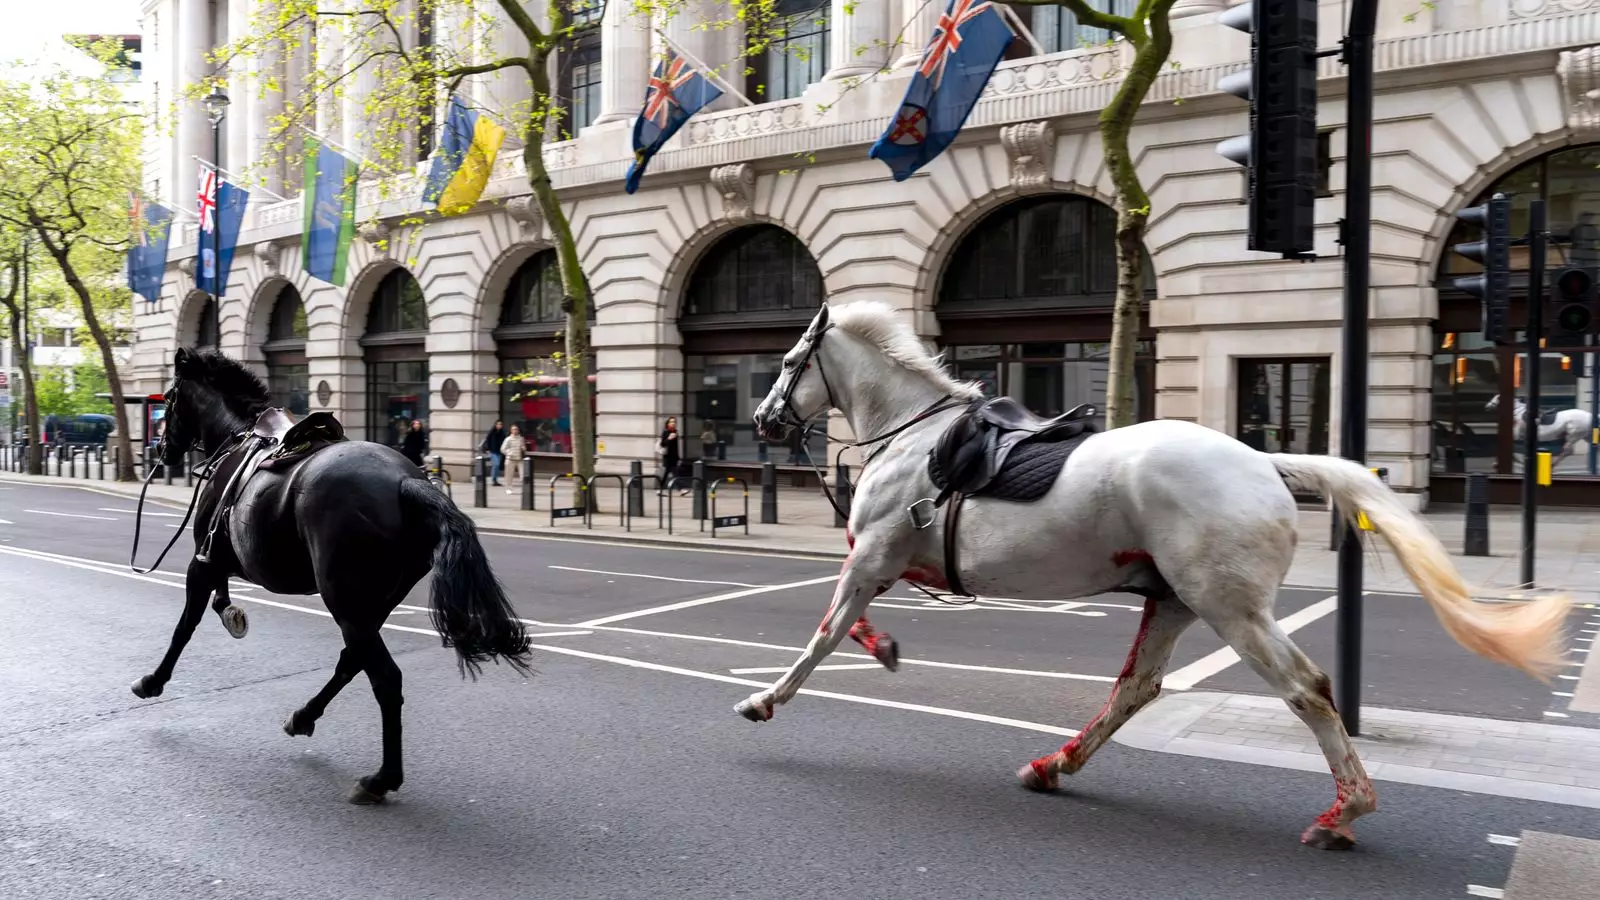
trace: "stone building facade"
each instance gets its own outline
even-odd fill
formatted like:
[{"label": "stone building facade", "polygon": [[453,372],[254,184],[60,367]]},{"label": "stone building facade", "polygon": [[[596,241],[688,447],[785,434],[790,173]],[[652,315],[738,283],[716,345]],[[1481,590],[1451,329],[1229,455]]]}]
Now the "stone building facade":
[{"label": "stone building facade", "polygon": [[[1017,40],[952,147],[902,184],[865,153],[892,116],[940,9],[921,0],[789,0],[793,40],[816,51],[757,59],[764,92],[748,107],[728,95],[695,117],[654,160],[637,194],[622,192],[633,119],[643,99],[654,39],[625,3],[612,3],[557,65],[575,137],[548,145],[545,156],[572,223],[596,306],[593,333],[597,420],[603,469],[650,457],[664,417],[679,417],[691,457],[708,422],[730,464],[766,453],[781,464],[823,461],[820,442],[809,448],[757,448],[748,417],[819,302],[888,299],[957,370],[1046,413],[1102,398],[1113,279],[1109,182],[1095,125],[1129,56],[1055,11],[1019,7],[1044,54]],[[1414,504],[1460,496],[1464,471],[1489,471],[1508,486],[1519,463],[1510,453],[1509,420],[1484,408],[1488,393],[1520,387],[1522,365],[1511,351],[1482,347],[1474,301],[1450,287],[1452,242],[1470,239],[1453,215],[1492,188],[1549,198],[1555,227],[1600,201],[1598,142],[1600,7],[1594,0],[1491,0],[1413,9],[1389,3],[1380,15],[1375,116],[1369,457]],[[382,220],[353,242],[345,288],[312,279],[301,268],[299,179],[269,165],[265,185],[288,201],[253,200],[221,304],[193,290],[194,226],[179,226],[160,302],[138,302],[133,377],[137,390],[161,391],[177,345],[215,345],[257,367],[291,408],[334,411],[355,435],[387,441],[412,417],[430,425],[432,452],[464,467],[494,419],[520,424],[543,452],[564,448],[563,371],[542,361],[559,347],[548,228],[529,201],[518,152],[502,152],[483,202],[467,215],[402,225],[422,208],[419,185],[382,199],[367,186],[358,218]],[[1319,117],[1325,172],[1318,199],[1316,262],[1286,262],[1245,250],[1244,177],[1214,146],[1247,128],[1244,104],[1214,87],[1247,59],[1248,37],[1215,22],[1229,0],[1177,0],[1172,65],[1157,81],[1131,138],[1152,203],[1149,300],[1140,370],[1141,417],[1188,418],[1270,451],[1339,452],[1344,83],[1337,59],[1322,60]],[[146,0],[146,75],[157,104],[204,67],[195,54],[242,23],[243,0]],[[147,187],[155,197],[193,198],[196,155],[207,156],[210,136],[196,103],[146,147]],[[680,46],[716,67],[733,61],[738,29],[694,30],[694,9],[720,19],[727,7],[707,1],[661,27]],[[229,115],[223,165],[260,161],[267,104],[241,88]],[[1591,410],[1593,350],[1575,346],[1546,361],[1547,380]],[[1557,472],[1562,497],[1600,503],[1588,449]],[[500,75],[469,88],[490,109],[514,105],[516,84]],[[1322,46],[1337,45],[1345,4],[1322,4]],[[359,151],[361,135],[334,111],[319,126]],[[292,89],[314,56],[307,51],[273,69]],[[917,38],[897,52],[883,46],[903,29]],[[509,388],[490,379],[543,368]]]}]

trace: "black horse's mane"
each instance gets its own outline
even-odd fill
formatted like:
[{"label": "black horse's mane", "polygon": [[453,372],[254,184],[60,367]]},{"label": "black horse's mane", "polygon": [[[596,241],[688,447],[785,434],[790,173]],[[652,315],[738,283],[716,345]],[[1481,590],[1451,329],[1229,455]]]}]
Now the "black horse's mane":
[{"label": "black horse's mane", "polygon": [[206,350],[191,353],[184,377],[200,383],[219,396],[232,414],[251,422],[270,405],[270,392],[260,378],[237,361],[216,350]]}]

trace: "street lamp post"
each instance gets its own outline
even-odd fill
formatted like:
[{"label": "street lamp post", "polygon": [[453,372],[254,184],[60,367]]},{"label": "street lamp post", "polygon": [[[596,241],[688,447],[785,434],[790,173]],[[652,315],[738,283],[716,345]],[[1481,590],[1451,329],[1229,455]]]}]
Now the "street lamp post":
[{"label": "street lamp post", "polygon": [[[213,143],[211,161],[213,172],[212,214],[213,220],[212,274],[209,293],[216,304],[220,305],[222,286],[222,274],[216,270],[220,262],[220,211],[217,207],[221,175],[220,166],[221,132],[220,128],[230,101],[220,85],[213,88],[212,92],[205,97],[203,102],[212,130]],[[202,220],[200,232],[198,236],[201,259],[201,274],[206,270],[203,243],[204,228]],[[199,336],[203,340],[210,336]]]}]

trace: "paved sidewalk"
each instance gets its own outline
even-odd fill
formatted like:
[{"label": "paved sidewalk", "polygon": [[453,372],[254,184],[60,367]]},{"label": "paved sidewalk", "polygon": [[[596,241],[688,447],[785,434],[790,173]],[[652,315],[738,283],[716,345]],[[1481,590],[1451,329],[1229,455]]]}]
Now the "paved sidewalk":
[{"label": "paved sidewalk", "polygon": [[[749,535],[741,529],[718,529],[714,538],[709,527],[691,518],[691,497],[672,495],[673,532],[657,525],[657,504],[668,500],[648,491],[645,500],[646,517],[633,520],[630,530],[619,524],[618,493],[609,484],[598,493],[603,511],[588,529],[578,518],[550,522],[548,489],[541,484],[535,492],[536,511],[520,510],[520,494],[507,494],[504,487],[488,489],[488,508],[473,508],[472,484],[453,484],[453,498],[486,531],[770,553],[842,561],[847,551],[842,528],[834,527],[834,510],[817,489],[780,489],[778,525],[760,525],[760,490],[751,489]],[[1600,599],[1600,510],[1551,508],[1541,511],[1537,536],[1537,589],[1566,591],[1583,600]],[[1516,592],[1520,579],[1520,514],[1515,508],[1491,512],[1491,556],[1469,557],[1461,554],[1464,525],[1462,509],[1445,507],[1426,513],[1424,519],[1442,539],[1469,585],[1481,594],[1501,596]],[[1332,589],[1336,584],[1336,554],[1329,550],[1329,514],[1325,509],[1304,506],[1299,517],[1300,544],[1286,583],[1296,586]],[[1374,537],[1368,534],[1364,587],[1368,591],[1415,591],[1399,564]],[[136,496],[140,485],[56,476],[40,478],[4,472],[0,478],[94,487],[122,495]],[[185,507],[191,492],[179,478],[169,487],[158,478],[150,487],[150,498]],[[718,513],[740,512],[743,501],[736,491],[718,500]]]},{"label": "paved sidewalk", "polygon": [[[1363,735],[1353,740],[1370,776],[1374,779],[1600,809],[1600,730],[1535,722],[1516,722],[1363,706],[1361,711]],[[1311,732],[1278,697],[1196,691],[1165,695],[1125,724],[1114,737],[1116,742],[1139,749],[1325,773],[1328,766]]]}]

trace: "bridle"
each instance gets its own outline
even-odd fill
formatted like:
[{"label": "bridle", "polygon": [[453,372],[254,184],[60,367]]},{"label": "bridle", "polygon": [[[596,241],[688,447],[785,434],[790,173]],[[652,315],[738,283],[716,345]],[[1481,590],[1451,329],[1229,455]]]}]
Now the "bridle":
[{"label": "bridle", "polygon": [[[156,470],[156,466],[148,466],[136,507],[135,528],[129,563],[131,571],[142,575],[155,571],[184,532],[195,509],[200,491],[208,483],[217,463],[243,440],[244,434],[230,436],[196,471],[195,488],[182,522],[174,532],[172,538],[152,566],[141,570],[135,563],[140,539],[143,509],[148,488]],[[167,456],[168,442],[177,421],[177,397],[181,378],[176,378],[165,395],[166,403],[163,431],[156,447],[156,456],[163,468],[168,465]],[[200,438],[197,431],[184,451],[199,450]]]},{"label": "bridle", "polygon": [[[831,321],[808,333],[804,353],[781,397],[783,404],[779,424],[803,430],[800,439],[803,448],[813,428],[797,411],[793,403],[793,396],[804,372],[810,369],[814,361],[828,396],[828,409],[839,408],[818,352],[823,338],[833,327]],[[904,423],[878,436],[865,440],[851,442],[831,438],[824,432],[824,440],[842,445],[835,459],[835,471],[838,472],[838,459],[846,449],[882,445],[865,456],[862,462],[862,470],[898,436],[914,426],[941,412],[955,407],[965,402],[951,395],[946,394]],[[820,488],[839,517],[848,522],[849,516],[837,502],[835,492],[827,490],[824,474],[807,452],[806,459],[818,476]]]}]

